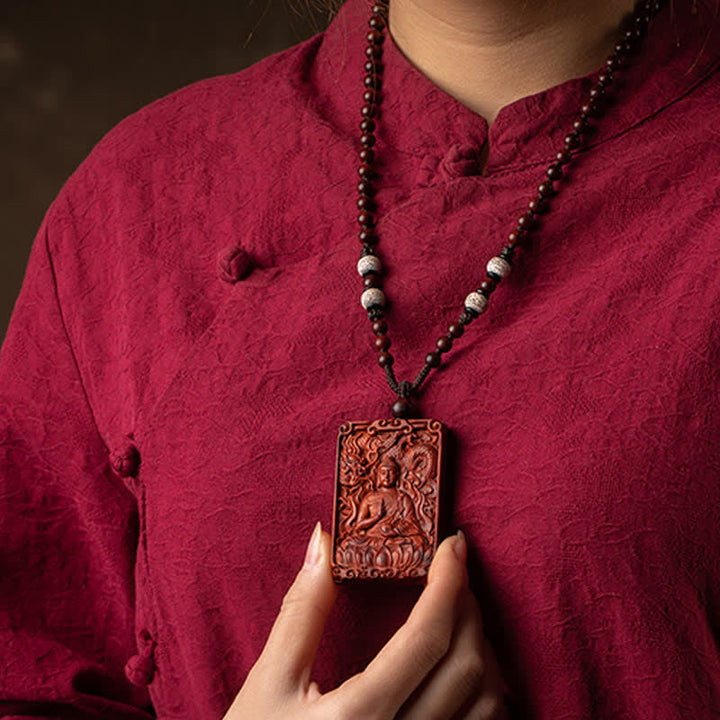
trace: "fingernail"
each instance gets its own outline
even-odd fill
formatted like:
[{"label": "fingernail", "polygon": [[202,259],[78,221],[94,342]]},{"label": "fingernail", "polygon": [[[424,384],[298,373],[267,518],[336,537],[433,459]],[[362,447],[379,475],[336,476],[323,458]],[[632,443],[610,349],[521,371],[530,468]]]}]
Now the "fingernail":
[{"label": "fingernail", "polygon": [[456,541],[454,547],[456,555],[460,561],[464,564],[467,559],[467,544],[465,536],[462,530],[458,530],[456,536]]},{"label": "fingernail", "polygon": [[318,520],[316,524],[309,542],[307,548],[304,563],[305,566],[316,566],[319,564],[321,556],[321,524]]}]

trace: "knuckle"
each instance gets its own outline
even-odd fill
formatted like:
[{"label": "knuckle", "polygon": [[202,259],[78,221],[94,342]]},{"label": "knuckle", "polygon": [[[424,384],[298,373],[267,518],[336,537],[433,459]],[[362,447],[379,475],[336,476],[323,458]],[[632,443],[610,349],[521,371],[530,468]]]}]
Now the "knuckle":
[{"label": "knuckle", "polygon": [[414,632],[413,651],[420,663],[435,666],[447,653],[450,647],[451,635],[444,627],[427,627]]},{"label": "knuckle", "polygon": [[477,693],[484,681],[485,677],[485,665],[481,656],[474,653],[466,656],[456,662],[457,674],[457,681],[462,691],[469,695]]},{"label": "knuckle", "polygon": [[500,716],[502,705],[497,695],[489,693],[482,696],[476,705],[476,712],[475,716],[476,720],[497,720]]}]

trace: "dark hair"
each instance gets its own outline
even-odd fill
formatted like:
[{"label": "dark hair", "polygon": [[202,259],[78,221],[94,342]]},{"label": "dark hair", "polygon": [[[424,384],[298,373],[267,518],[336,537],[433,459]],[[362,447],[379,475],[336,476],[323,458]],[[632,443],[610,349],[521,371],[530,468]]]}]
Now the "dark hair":
[{"label": "dark hair", "polygon": [[290,8],[302,15],[309,15],[312,17],[322,17],[329,23],[337,13],[345,0],[286,0]]}]

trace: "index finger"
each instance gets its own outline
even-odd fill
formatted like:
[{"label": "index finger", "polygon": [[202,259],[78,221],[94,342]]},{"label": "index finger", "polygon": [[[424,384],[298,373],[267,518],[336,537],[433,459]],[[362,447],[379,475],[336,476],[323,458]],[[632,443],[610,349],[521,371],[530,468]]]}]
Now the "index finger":
[{"label": "index finger", "polygon": [[352,708],[357,717],[394,716],[405,701],[446,654],[450,646],[457,614],[458,599],[467,583],[466,560],[466,546],[464,536],[460,533],[445,540],[439,547],[429,572],[428,583],[404,625],[398,630],[363,672],[351,678],[325,697],[335,696],[344,708]]}]

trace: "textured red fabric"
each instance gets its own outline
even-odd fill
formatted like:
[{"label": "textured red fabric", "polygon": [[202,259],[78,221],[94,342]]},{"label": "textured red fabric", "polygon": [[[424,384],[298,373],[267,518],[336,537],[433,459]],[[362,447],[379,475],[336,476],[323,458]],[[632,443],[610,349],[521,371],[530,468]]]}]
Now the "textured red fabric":
[{"label": "textured red fabric", "polygon": [[[1,476],[0,713],[10,717],[221,719],[257,657],[317,518],[330,525],[336,432],[342,421],[386,416],[392,398],[376,361],[357,276],[356,164],[367,1],[350,0],[327,32],[232,76],[205,81],[158,101],[116,127],[62,189],[38,236],[0,361]],[[469,538],[473,583],[519,719],[669,720],[720,717],[719,591],[720,427],[720,162],[719,23],[711,19],[714,3],[679,1],[664,7],[610,110],[563,180],[561,194],[490,305],[426,384],[420,408],[448,425],[454,436],[454,516]],[[503,108],[493,126],[435,87],[387,39],[384,112],[378,132],[380,253],[386,266],[390,332],[399,377],[412,378],[536,188],[592,81],[576,78]],[[317,676],[327,688],[363,667],[407,614],[417,589],[343,588],[319,654]],[[486,139],[491,150],[483,173],[476,159]]]}]

